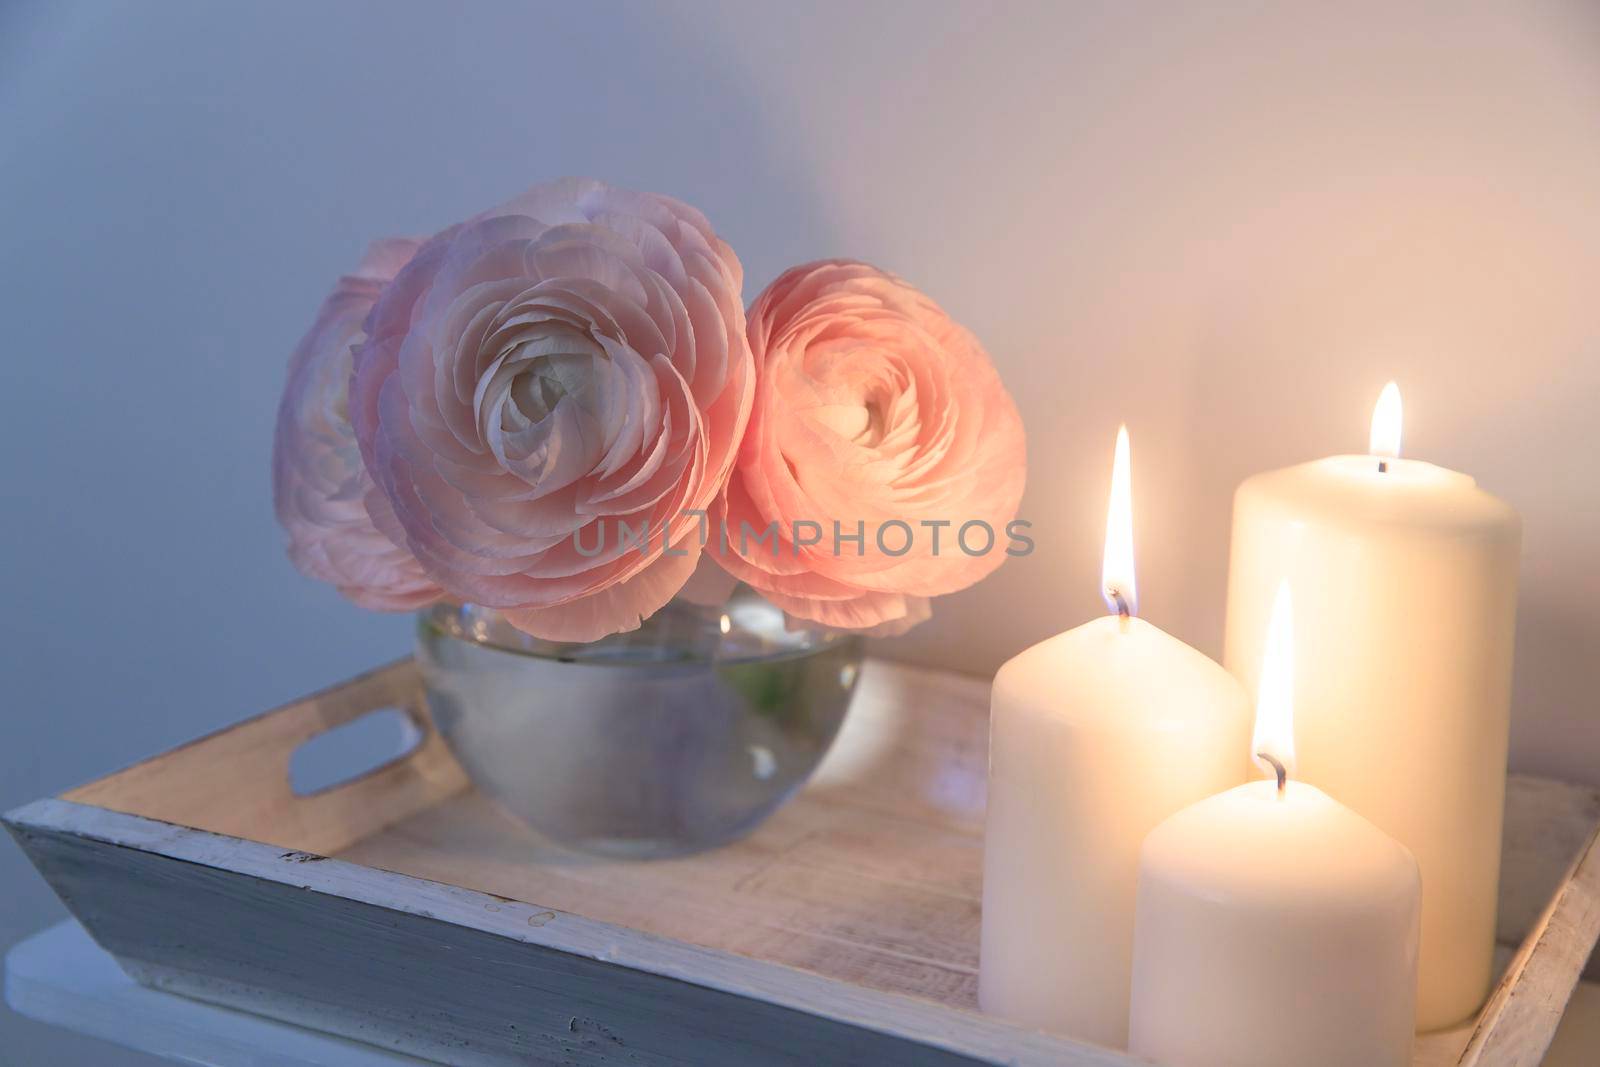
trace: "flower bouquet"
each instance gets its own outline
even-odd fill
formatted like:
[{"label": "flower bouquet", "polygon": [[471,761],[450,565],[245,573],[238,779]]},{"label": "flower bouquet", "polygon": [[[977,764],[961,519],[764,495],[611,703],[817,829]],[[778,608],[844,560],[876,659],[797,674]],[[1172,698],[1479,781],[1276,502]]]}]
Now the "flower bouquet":
[{"label": "flower bouquet", "polygon": [[731,839],[753,827],[805,780],[837,731],[858,672],[861,633],[898,634],[928,617],[930,599],[969,586],[1032,545],[1015,517],[1025,478],[1021,418],[981,345],[927,297],[897,277],[857,261],[829,260],[789,269],[744,309],[740,260],[699,212],[671,198],[570,178],[538,187],[427,239],[382,239],[334,289],[292,358],[278,417],[273,466],[275,504],[294,566],[371,610],[419,610],[419,651],[436,723],[480,788],[557,840],[592,851],[671,855]]}]

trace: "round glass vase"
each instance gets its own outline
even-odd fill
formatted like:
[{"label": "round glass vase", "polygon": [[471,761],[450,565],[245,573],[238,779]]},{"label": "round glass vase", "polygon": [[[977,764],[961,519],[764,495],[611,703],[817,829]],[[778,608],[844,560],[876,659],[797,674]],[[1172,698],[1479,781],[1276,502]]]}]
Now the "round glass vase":
[{"label": "round glass vase", "polygon": [[496,610],[474,605],[439,604],[419,612],[417,654],[436,727],[478,789],[551,840],[581,852],[628,858],[669,857],[701,851],[743,837],[779,808],[812,774],[842,725],[862,660],[862,639],[851,634],[786,628],[782,612],[742,587],[726,604],[712,608],[675,600],[634,630],[582,645],[543,641],[516,630]]}]

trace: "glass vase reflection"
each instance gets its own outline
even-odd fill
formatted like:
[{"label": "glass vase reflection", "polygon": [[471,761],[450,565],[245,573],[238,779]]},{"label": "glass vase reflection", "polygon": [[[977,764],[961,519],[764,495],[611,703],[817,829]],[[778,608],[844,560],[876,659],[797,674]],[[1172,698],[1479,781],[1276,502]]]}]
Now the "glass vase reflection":
[{"label": "glass vase reflection", "polygon": [[859,674],[863,641],[852,634],[788,628],[781,611],[743,588],[725,604],[712,608],[675,600],[633,631],[582,645],[546,642],[516,630],[495,610],[474,605],[438,604],[419,613],[417,654],[437,728],[479,790],[547,837],[571,849],[609,856],[648,858],[688,854],[732,841],[751,831],[805,784],[839,731]]}]

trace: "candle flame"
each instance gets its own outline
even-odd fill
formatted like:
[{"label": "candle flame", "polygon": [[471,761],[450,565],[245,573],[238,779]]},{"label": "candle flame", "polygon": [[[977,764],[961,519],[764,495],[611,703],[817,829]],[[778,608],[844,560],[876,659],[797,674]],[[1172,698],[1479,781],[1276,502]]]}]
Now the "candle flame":
[{"label": "candle flame", "polygon": [[[1266,638],[1259,685],[1251,753],[1268,755],[1279,761],[1292,776],[1295,768],[1295,751],[1293,721],[1294,638],[1291,595],[1287,581],[1282,581],[1276,591]],[[1277,774],[1267,762],[1257,757],[1255,762],[1270,774]]]},{"label": "candle flame", "polygon": [[1369,440],[1369,453],[1378,457],[1399,458],[1401,445],[1402,413],[1401,397],[1397,384],[1391,380],[1381,392],[1373,412]]},{"label": "candle flame", "polygon": [[1133,550],[1130,447],[1127,430],[1124,424],[1119,429],[1116,441],[1110,494],[1107,515],[1102,572],[1102,595],[1113,614],[1137,615],[1137,597]]}]

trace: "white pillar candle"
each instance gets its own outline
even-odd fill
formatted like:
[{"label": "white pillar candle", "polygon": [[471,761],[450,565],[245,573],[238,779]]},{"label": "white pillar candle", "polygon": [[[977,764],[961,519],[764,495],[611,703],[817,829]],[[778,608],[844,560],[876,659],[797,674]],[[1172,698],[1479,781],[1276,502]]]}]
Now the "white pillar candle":
[{"label": "white pillar candle", "polygon": [[1138,846],[1152,827],[1184,805],[1244,780],[1250,699],[1238,682],[1213,661],[1135,616],[1127,437],[1124,429],[1117,440],[1103,586],[1114,613],[1044,641],[1004,664],[993,687],[979,986],[982,1009],[1028,1025],[1119,1048],[1125,1045]]},{"label": "white pillar candle", "polygon": [[1507,743],[1520,520],[1514,511],[1463,474],[1399,457],[1400,399],[1391,382],[1374,415],[1372,455],[1335,457],[1251,477],[1238,488],[1235,503],[1224,663],[1250,688],[1259,676],[1266,617],[1276,583],[1287,578],[1298,603],[1297,715],[1302,774],[1408,847],[1422,868],[1423,898],[1418,1023],[1423,1030],[1450,1025],[1474,1013],[1491,982]]},{"label": "white pillar candle", "polygon": [[1256,750],[1272,757],[1281,770],[1274,780],[1251,782],[1196,803],[1161,823],[1144,842],[1140,863],[1130,1016],[1130,1049],[1166,1067],[1349,1067],[1410,1067],[1413,1040],[1420,891],[1417,863],[1403,846],[1311,784],[1293,779],[1293,739],[1287,724],[1291,702],[1288,593],[1285,589],[1274,612],[1272,653],[1279,668],[1263,677],[1258,719],[1278,728],[1257,731]]}]

